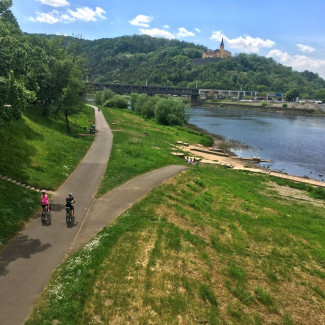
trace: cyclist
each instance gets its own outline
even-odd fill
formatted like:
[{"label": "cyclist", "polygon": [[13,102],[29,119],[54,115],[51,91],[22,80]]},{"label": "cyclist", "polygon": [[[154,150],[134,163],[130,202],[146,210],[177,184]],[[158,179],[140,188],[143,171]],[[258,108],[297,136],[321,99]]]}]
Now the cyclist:
[{"label": "cyclist", "polygon": [[43,211],[49,212],[49,199],[47,193],[46,195],[46,190],[42,190],[41,200],[42,204]]},{"label": "cyclist", "polygon": [[68,195],[67,199],[66,197],[66,207],[69,207],[70,208],[72,217],[74,217],[74,208],[72,204],[75,203],[76,203],[76,202],[71,192]]}]

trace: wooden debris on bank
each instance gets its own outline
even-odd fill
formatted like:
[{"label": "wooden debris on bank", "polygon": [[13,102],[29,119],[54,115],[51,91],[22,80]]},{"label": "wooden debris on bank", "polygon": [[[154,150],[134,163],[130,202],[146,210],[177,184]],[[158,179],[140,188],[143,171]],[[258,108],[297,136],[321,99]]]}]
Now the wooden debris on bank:
[{"label": "wooden debris on bank", "polygon": [[189,146],[189,143],[184,142],[180,141],[176,141],[177,144],[185,146]]},{"label": "wooden debris on bank", "polygon": [[172,155],[176,156],[180,158],[183,158],[184,160],[185,156],[184,153],[174,152],[172,152]]},{"label": "wooden debris on bank", "polygon": [[201,152],[204,153],[216,155],[225,157],[229,157],[229,154],[223,152],[219,152],[208,150],[201,149],[197,148],[190,148],[190,150],[195,151]]}]

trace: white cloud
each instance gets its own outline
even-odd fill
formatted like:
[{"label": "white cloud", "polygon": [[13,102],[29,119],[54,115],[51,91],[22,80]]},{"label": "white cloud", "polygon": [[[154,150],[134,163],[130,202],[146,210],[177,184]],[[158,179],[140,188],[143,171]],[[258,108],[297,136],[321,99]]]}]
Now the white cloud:
[{"label": "white cloud", "polygon": [[248,53],[258,53],[261,49],[262,48],[269,48],[276,44],[275,43],[275,42],[269,39],[265,40],[258,37],[254,38],[248,35],[244,35],[244,37],[240,36],[236,38],[232,39],[231,39],[226,36],[220,31],[214,31],[211,37],[212,40],[221,41],[223,37],[225,44],[226,42],[225,47],[228,48],[236,49],[243,52]]},{"label": "white cloud", "polygon": [[66,23],[70,23],[79,20],[87,22],[92,21],[97,21],[98,18],[103,19],[107,18],[103,15],[106,13],[102,8],[96,7],[96,10],[93,10],[87,7],[82,7],[84,8],[79,8],[75,11],[68,8],[67,13],[61,14],[58,10],[54,10],[48,13],[41,12],[37,12],[37,16],[28,18],[29,21],[42,23],[53,24],[61,22]]},{"label": "white cloud", "polygon": [[168,25],[164,25],[163,28],[165,29],[169,29],[171,27]]},{"label": "white cloud", "polygon": [[186,28],[182,27],[180,28],[178,28],[178,30],[177,37],[181,37],[179,38],[186,37],[192,37],[196,35],[194,33],[187,30]]},{"label": "white cloud", "polygon": [[49,6],[56,7],[63,7],[68,6],[71,4],[68,1],[64,0],[39,0],[41,3]]},{"label": "white cloud", "polygon": [[37,22],[50,24],[54,24],[58,22],[59,22],[59,20],[58,15],[59,15],[58,11],[55,10],[49,13],[45,13],[37,12],[37,14],[36,18],[32,17],[28,18],[29,21],[33,22]]},{"label": "white cloud", "polygon": [[298,48],[301,52],[307,53],[311,53],[315,51],[315,49],[314,48],[307,45],[300,44],[296,44]]},{"label": "white cloud", "polygon": [[90,21],[97,21],[97,18],[103,19],[107,19],[106,18],[104,15],[106,12],[102,8],[98,7],[97,6],[95,11],[91,9],[88,7],[84,7],[82,8],[77,8],[77,10],[75,11],[68,9],[68,14],[69,12],[70,16],[76,20],[79,20],[87,22]]},{"label": "white cloud", "polygon": [[130,24],[136,26],[144,27],[148,28],[150,23],[153,19],[153,17],[152,16],[138,15],[133,20],[129,21]]},{"label": "white cloud", "polygon": [[196,30],[199,34],[201,31],[201,30],[197,28],[195,28],[195,32]]},{"label": "white cloud", "polygon": [[154,37],[170,39],[174,39],[176,37],[169,32],[165,30],[162,30],[157,28],[153,28],[151,29],[140,29],[141,34],[149,35],[150,36]]},{"label": "white cloud", "polygon": [[267,55],[267,57],[271,57],[283,64],[289,66],[298,71],[302,71],[307,70],[317,73],[324,78],[325,76],[325,60],[315,59],[308,57],[304,55],[296,55],[292,56],[287,53],[288,52],[283,52],[280,50],[275,49],[270,51]]}]

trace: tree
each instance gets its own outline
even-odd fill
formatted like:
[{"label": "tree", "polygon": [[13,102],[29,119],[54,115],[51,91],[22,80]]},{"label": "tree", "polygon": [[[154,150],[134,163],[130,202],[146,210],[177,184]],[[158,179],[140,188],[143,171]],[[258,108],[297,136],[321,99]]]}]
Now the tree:
[{"label": "tree", "polygon": [[58,109],[63,110],[66,122],[67,132],[70,133],[71,131],[69,120],[69,115],[76,114],[80,109],[83,105],[83,101],[81,95],[85,87],[83,82],[78,75],[72,73],[72,74],[69,78],[67,86],[63,89],[63,93],[59,100],[59,105]]},{"label": "tree", "polygon": [[289,101],[295,101],[298,96],[299,98],[299,91],[295,88],[291,88],[286,94],[286,100]]},{"label": "tree", "polygon": [[157,121],[159,124],[168,125],[180,125],[186,122],[185,109],[185,104],[181,101],[177,99],[171,98],[173,97],[168,97],[167,99],[163,98],[159,99],[159,100],[156,105],[155,112],[155,117]]},{"label": "tree", "polygon": [[4,124],[9,122],[14,119],[20,119],[23,112],[28,102],[35,100],[35,93],[26,89],[21,83],[14,78],[13,72],[11,72],[8,77],[9,78],[0,77],[0,126]]},{"label": "tree", "polygon": [[325,88],[323,89],[322,89],[316,92],[314,98],[320,100],[324,103],[325,101]]}]

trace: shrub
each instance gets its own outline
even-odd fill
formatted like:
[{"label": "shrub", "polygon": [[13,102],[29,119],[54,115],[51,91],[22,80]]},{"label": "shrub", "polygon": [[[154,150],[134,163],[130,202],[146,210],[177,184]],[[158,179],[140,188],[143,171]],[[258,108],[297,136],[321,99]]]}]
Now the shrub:
[{"label": "shrub", "polygon": [[287,108],[287,103],[283,103],[282,106],[283,108]]},{"label": "shrub", "polygon": [[94,96],[95,103],[96,105],[100,105],[103,104],[102,99],[102,93],[103,92],[99,91],[95,93],[95,98]]},{"label": "shrub", "polygon": [[123,96],[119,95],[115,95],[114,97],[110,99],[105,101],[103,105],[103,106],[108,107],[122,108],[123,109],[128,107],[128,103],[126,99]]},{"label": "shrub", "polygon": [[108,100],[112,99],[115,95],[115,94],[112,90],[105,88],[101,93],[101,103],[105,103]]},{"label": "shrub", "polygon": [[123,96],[119,95],[115,95],[111,100],[113,104],[113,107],[120,108],[125,109],[123,108],[128,108],[128,102]]},{"label": "shrub", "polygon": [[267,102],[266,101],[262,101],[262,106],[265,107],[267,106]]},{"label": "shrub", "polygon": [[163,98],[159,99],[159,100],[156,105],[155,110],[155,117],[157,121],[159,124],[168,125],[180,125],[184,122],[186,122],[185,108],[185,104],[181,101],[177,99],[170,97],[166,98],[168,99]]}]

